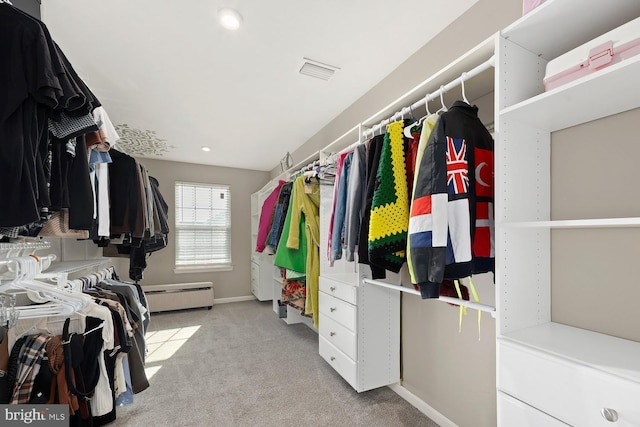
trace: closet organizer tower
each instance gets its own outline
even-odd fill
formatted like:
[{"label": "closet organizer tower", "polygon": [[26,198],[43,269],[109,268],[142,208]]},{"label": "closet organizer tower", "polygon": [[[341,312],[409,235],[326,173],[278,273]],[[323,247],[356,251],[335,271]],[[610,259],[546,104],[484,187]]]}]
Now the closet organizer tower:
[{"label": "closet organizer tower", "polygon": [[[636,56],[544,93],[543,78],[548,61],[639,16],[640,4],[634,1],[593,2],[586,10],[582,2],[554,0],[546,3],[501,32],[497,49],[499,59],[496,96],[499,136],[496,146],[496,275],[498,312],[497,373],[499,424],[503,426],[527,425],[546,426],[572,425],[577,426],[640,426],[640,334],[621,339],[625,325],[638,324],[637,310],[621,302],[614,295],[627,292],[619,283],[626,278],[638,276],[628,269],[637,264],[637,242],[629,241],[629,236],[637,236],[638,209],[625,203],[623,181],[618,185],[612,177],[629,180],[631,172],[619,163],[605,164],[596,153],[585,153],[589,146],[626,153],[637,141],[586,135],[584,140],[555,145],[554,133],[579,125],[594,126],[593,121],[640,107],[640,97],[635,89],[640,71],[640,56]],[[618,187],[617,197],[598,200],[602,183]],[[583,177],[578,187],[567,187],[565,167]],[[626,114],[609,120],[632,129]],[[562,296],[574,288],[577,295],[567,300]],[[563,315],[569,309],[582,313],[574,317]],[[579,317],[601,320],[587,322]],[[611,129],[605,135],[616,135]],[[602,191],[611,194],[611,187]],[[595,298],[583,298],[591,293]]]},{"label": "closet organizer tower", "polygon": [[[640,69],[640,55],[544,93],[543,81],[546,62],[639,16],[640,3],[633,0],[620,0],[590,3],[587,9],[580,0],[549,0],[508,27],[486,40],[428,79],[321,150],[321,159],[365,138],[363,134],[384,119],[398,119],[426,93],[433,93],[462,75],[492,58],[494,69],[477,77],[473,84],[483,86],[476,95],[493,93],[495,133],[495,304],[497,361],[497,417],[499,426],[640,426],[640,336],[621,332],[625,324],[639,324],[632,303],[620,300],[614,288],[626,277],[636,277],[637,269],[623,277],[618,271],[628,272],[637,262],[637,245],[627,237],[636,235],[640,221],[636,208],[629,208],[621,201],[587,217],[570,209],[572,202],[585,203],[579,191],[562,191],[568,187],[552,174],[561,165],[576,167],[566,147],[553,147],[553,133],[632,110],[638,111],[640,99],[635,88]],[[399,290],[385,289],[368,280],[367,267],[337,261],[332,268],[325,260],[327,213],[331,206],[331,193],[329,188],[321,192],[321,248],[319,352],[358,392],[400,381],[400,291],[413,291],[407,282]],[[601,311],[618,314],[612,324],[588,324],[564,315],[568,308],[576,309],[561,296],[577,286],[579,293],[599,289],[597,298],[581,299],[580,312],[599,314],[593,318],[603,319]],[[600,141],[624,155],[633,140]],[[606,245],[624,245],[623,253],[607,254]],[[598,163],[594,173],[617,167]],[[385,282],[398,284],[401,278],[388,274]],[[616,123],[625,122],[631,128],[626,115],[618,115]]]}]

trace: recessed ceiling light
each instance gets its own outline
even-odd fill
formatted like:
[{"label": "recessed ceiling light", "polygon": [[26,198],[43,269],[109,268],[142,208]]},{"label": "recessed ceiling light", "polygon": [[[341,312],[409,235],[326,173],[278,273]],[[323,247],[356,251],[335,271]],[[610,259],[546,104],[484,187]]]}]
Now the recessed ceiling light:
[{"label": "recessed ceiling light", "polygon": [[203,146],[201,147],[202,151],[206,152],[210,152],[211,150],[211,148],[207,146]]},{"label": "recessed ceiling light", "polygon": [[220,24],[226,29],[231,30],[237,30],[240,26],[243,20],[242,15],[237,11],[233,9],[229,8],[223,8],[218,11],[218,16]]}]

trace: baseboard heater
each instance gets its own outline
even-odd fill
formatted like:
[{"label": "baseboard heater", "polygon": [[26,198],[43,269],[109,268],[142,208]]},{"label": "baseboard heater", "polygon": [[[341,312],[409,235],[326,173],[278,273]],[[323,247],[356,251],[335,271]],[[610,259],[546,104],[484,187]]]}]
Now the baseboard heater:
[{"label": "baseboard heater", "polygon": [[156,285],[144,285],[143,289],[151,312],[157,312],[196,308],[206,308],[211,309],[214,302],[214,294],[212,282],[194,282],[192,283],[164,284]]}]

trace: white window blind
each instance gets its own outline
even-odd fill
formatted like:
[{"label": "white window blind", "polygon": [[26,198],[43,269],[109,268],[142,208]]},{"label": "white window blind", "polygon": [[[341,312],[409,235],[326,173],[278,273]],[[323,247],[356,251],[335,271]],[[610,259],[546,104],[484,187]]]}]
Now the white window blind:
[{"label": "white window blind", "polygon": [[222,267],[231,265],[231,238],[230,189],[228,185],[203,184],[177,182],[175,188],[176,201],[175,205],[176,213],[176,267]]}]

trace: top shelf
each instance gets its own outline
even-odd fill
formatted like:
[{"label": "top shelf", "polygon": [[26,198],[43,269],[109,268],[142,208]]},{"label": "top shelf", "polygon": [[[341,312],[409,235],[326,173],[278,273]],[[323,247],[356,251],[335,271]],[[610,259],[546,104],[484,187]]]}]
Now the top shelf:
[{"label": "top shelf", "polygon": [[548,0],[506,28],[502,32],[503,37],[548,60],[555,58],[574,48],[623,24],[640,15],[640,3],[636,0],[613,0],[589,2],[588,7],[583,0]]},{"label": "top shelf", "polygon": [[631,86],[640,74],[640,55],[633,57],[584,77],[506,108],[500,112],[501,119],[520,122],[529,124],[539,129],[551,132],[563,129],[640,107],[640,97],[635,89]]},{"label": "top shelf", "polygon": [[528,328],[503,335],[500,339],[504,341],[527,346],[531,348],[565,358],[578,363],[636,382],[640,382],[640,343],[552,322]]}]

